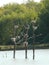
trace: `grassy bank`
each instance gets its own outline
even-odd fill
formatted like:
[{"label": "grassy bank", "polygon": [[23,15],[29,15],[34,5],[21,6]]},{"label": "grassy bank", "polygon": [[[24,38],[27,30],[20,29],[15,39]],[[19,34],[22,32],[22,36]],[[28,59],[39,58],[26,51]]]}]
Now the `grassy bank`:
[{"label": "grassy bank", "polygon": [[[13,50],[14,49],[14,45],[0,45],[0,51],[5,50]],[[38,45],[34,45],[35,50],[36,49],[49,49],[49,44],[36,44]],[[24,50],[25,48],[25,46],[23,45],[17,45],[15,46],[17,50]],[[29,49],[33,49],[33,46],[33,45],[28,45],[27,48]]]}]

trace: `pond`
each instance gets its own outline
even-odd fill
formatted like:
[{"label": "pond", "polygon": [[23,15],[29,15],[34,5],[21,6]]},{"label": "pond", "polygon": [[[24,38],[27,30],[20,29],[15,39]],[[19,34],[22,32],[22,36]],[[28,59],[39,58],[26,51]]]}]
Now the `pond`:
[{"label": "pond", "polygon": [[40,50],[35,50],[35,59],[33,61],[33,50],[28,50],[27,59],[25,59],[25,50],[16,50],[16,52],[15,56],[16,56],[14,60],[13,57],[13,51],[0,51],[0,65],[49,65],[49,49],[38,49]]}]

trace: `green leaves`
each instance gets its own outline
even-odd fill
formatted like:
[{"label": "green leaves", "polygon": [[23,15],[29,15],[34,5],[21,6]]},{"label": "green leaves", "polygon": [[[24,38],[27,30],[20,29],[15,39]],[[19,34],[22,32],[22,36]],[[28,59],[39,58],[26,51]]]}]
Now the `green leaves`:
[{"label": "green leaves", "polygon": [[[0,8],[0,32],[1,30],[0,34],[0,38],[1,42],[3,42],[0,44],[7,44],[7,42],[10,38],[11,37],[15,36],[14,35],[14,25],[19,25],[19,28],[16,32],[16,36],[17,34],[20,35],[21,31],[23,28],[25,24],[29,24],[30,25],[32,20],[35,18],[36,20],[38,17],[38,15],[40,11],[40,9],[39,11],[40,5],[33,2],[34,1],[30,2],[32,1],[29,2],[25,4],[11,4],[5,5],[5,6]],[[31,31],[33,30],[31,28],[29,34],[30,35],[32,35]],[[39,5],[39,6],[38,7],[38,5]],[[23,32],[23,31],[22,30],[22,32]],[[3,40],[1,40],[1,39],[2,39]]]},{"label": "green leaves", "polygon": [[[39,15],[39,21],[38,19],[39,23],[39,27],[38,31],[39,29],[41,34],[42,32],[43,36],[43,40],[45,41],[42,42],[44,42],[48,39],[47,36],[48,38],[47,34],[49,34],[49,0],[44,0],[40,3],[42,3],[42,8]],[[44,38],[45,38],[46,39],[44,39]],[[49,42],[49,41],[48,40],[48,42]]]}]

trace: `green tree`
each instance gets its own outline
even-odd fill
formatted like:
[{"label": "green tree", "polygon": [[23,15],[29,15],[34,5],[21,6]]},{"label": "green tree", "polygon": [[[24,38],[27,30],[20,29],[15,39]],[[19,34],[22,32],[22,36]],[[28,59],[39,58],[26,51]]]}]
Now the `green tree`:
[{"label": "green tree", "polygon": [[[43,43],[46,39],[47,40],[46,38],[48,33],[49,36],[49,1],[47,0],[43,0],[42,2],[44,7],[43,8],[40,13],[39,16],[39,21],[38,19],[39,23],[39,30],[42,35],[43,33]],[[45,37],[45,40],[44,39]]]},{"label": "green tree", "polygon": [[[33,18],[34,20],[34,17],[37,21],[38,17],[40,10],[39,10],[41,6],[40,4],[35,3],[32,1],[31,1],[25,4],[11,4],[5,5],[5,6],[0,8],[0,44],[8,44],[9,40],[10,42],[10,37],[13,37],[14,33],[14,25],[19,25],[18,32],[16,32],[16,36],[17,34],[20,35],[21,31],[24,27],[25,24],[29,24],[30,25]],[[31,32],[29,32],[29,36],[31,36]],[[39,5],[39,6],[38,7],[38,5]],[[31,29],[31,28],[30,27],[30,29]]]}]

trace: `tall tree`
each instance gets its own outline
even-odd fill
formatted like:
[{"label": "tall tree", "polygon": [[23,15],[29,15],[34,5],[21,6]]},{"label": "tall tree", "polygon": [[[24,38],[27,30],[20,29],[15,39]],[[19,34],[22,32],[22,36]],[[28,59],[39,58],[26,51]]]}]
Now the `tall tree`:
[{"label": "tall tree", "polygon": [[[39,15],[39,21],[38,19],[39,23],[39,29],[41,34],[43,34],[43,42],[46,40],[48,40],[44,37],[47,37],[47,33],[49,36],[49,1],[47,0],[43,0],[42,2],[43,6],[44,6]],[[45,38],[45,40],[44,39]]]}]

